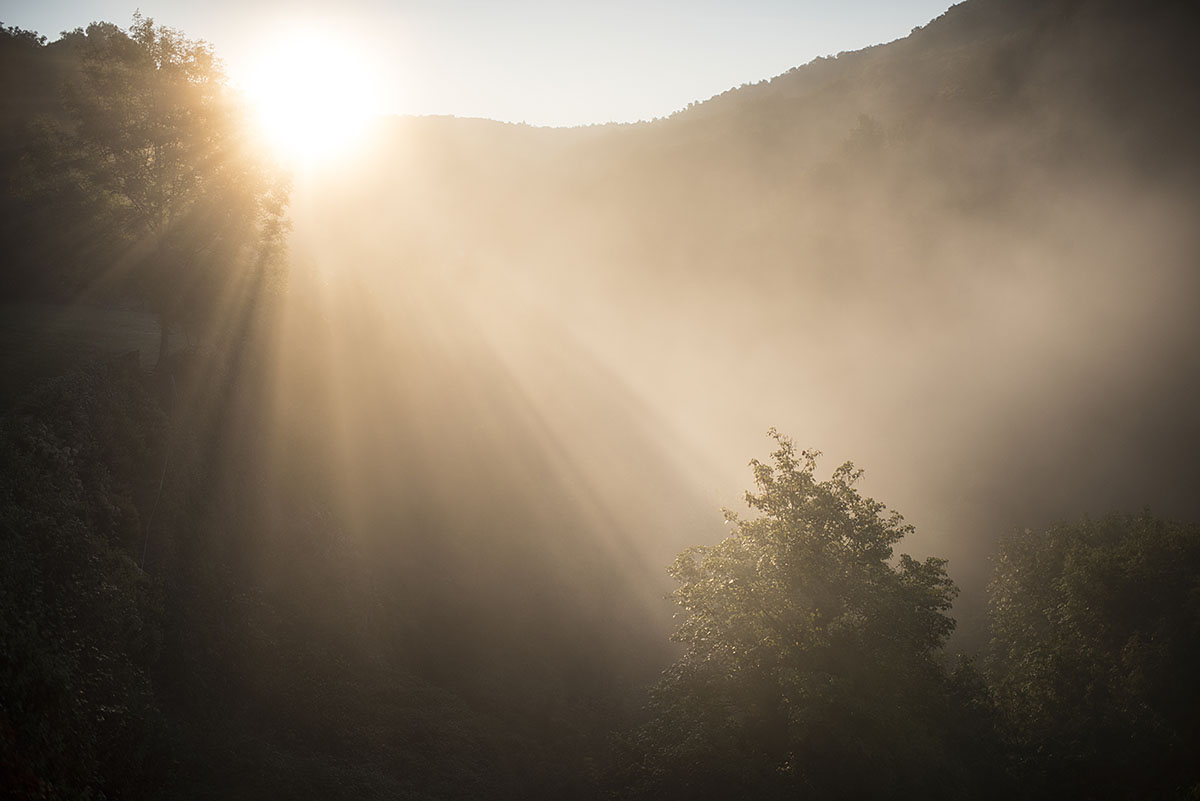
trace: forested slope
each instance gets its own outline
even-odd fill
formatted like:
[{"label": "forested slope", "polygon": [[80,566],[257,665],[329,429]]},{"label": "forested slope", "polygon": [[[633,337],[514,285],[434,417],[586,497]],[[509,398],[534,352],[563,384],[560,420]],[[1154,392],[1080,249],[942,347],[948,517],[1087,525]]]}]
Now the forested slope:
[{"label": "forested slope", "polygon": [[[15,797],[650,797],[879,791],[886,776],[932,796],[1062,795],[1074,770],[1095,775],[1094,797],[1194,793],[1194,725],[1172,711],[1195,701],[1175,681],[1194,665],[1195,587],[1185,568],[1152,585],[1167,565],[1195,565],[1195,527],[1133,514],[1145,504],[1170,517],[1196,519],[1200,314],[1197,59],[1187,3],[968,1],[895,43],[826,58],[649,123],[557,130],[451,118],[393,118],[354,157],[294,182],[287,291],[229,307],[222,338],[176,330],[179,351],[152,372],[90,346],[66,376],[5,390],[0,578],[0,784]],[[57,87],[71,79],[91,29],[49,44],[11,29],[0,38],[3,65],[3,296],[12,302],[147,304],[109,279],[125,253],[74,182],[53,183],[35,168],[73,124]],[[665,567],[682,547],[719,541],[722,504],[739,507],[745,467],[769,425],[868,469],[864,488],[909,516],[858,552],[874,502],[851,494],[847,472],[822,485],[784,449],[780,475],[828,493],[793,509],[759,486],[761,522],[741,525],[694,570],[681,558],[673,574],[696,604],[681,608],[681,643],[670,644]],[[945,647],[953,615],[975,663],[954,664]],[[793,575],[751,568],[785,564],[789,547],[821,556]],[[1161,760],[1135,760],[1116,746],[1126,736],[1159,746]],[[781,604],[803,637],[761,629]],[[1157,586],[1153,603],[1122,604],[1138,586]],[[989,632],[984,584],[998,553]],[[1132,514],[1049,527],[1116,508]],[[683,653],[652,695],[643,688]],[[812,603],[814,585],[844,609]]]}]

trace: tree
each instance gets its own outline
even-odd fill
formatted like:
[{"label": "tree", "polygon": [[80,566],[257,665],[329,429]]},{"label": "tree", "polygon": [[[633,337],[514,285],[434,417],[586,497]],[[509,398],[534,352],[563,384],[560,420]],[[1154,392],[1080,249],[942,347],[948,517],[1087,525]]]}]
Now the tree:
[{"label": "tree", "polygon": [[1200,581],[1200,527],[1161,520],[1146,512],[1133,516],[1114,514],[1099,520],[1055,524],[1044,532],[1024,531],[1003,542],[990,588],[990,613],[993,636],[990,671],[1001,705],[1026,753],[1026,787],[1042,786],[1045,797],[1134,798],[1195,798],[1200,789],[1196,757],[1200,750]]},{"label": "tree", "polygon": [[947,675],[936,655],[955,625],[947,613],[956,592],[941,559],[916,560],[904,554],[893,563],[893,548],[913,527],[854,487],[862,473],[847,462],[824,482],[815,478],[817,452],[796,452],[790,440],[771,431],[778,445],[771,464],[751,462],[757,486],[745,499],[758,516],[745,520],[727,511],[733,534],[716,545],[691,547],[679,555],[669,572],[679,584],[674,593],[680,623],[674,637],[685,650],[654,690],[649,710],[653,717],[630,740],[628,758],[639,762],[630,782],[647,797],[782,798],[804,792],[819,798],[910,797],[951,794],[958,775],[953,738],[959,734],[955,694],[968,684]]},{"label": "tree", "polygon": [[67,35],[79,39],[82,58],[77,80],[68,85],[66,95],[67,129],[52,132],[50,146],[34,149],[34,171],[47,195],[69,190],[86,198],[90,216],[122,243],[104,278],[116,278],[160,317],[160,358],[166,355],[172,326],[200,332],[255,298],[276,266],[288,191],[286,181],[255,152],[245,119],[210,47],[136,14],[128,33],[106,22]]}]

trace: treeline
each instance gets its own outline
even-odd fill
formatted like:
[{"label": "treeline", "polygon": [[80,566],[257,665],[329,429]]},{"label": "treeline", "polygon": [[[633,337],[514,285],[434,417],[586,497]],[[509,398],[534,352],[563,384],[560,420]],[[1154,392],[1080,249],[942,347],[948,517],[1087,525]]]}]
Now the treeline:
[{"label": "treeline", "polygon": [[[867,797],[1192,798],[1198,789],[1195,674],[1200,664],[1200,529],[1142,513],[1090,519],[1012,535],[1000,548],[989,593],[991,645],[973,659],[946,653],[955,588],[943,560],[893,555],[912,527],[855,487],[859,474],[848,464],[821,481],[815,453],[799,452],[782,436],[770,463],[754,464],[756,489],[747,495],[753,517],[728,516],[734,532],[721,543],[685,550],[672,567],[681,654],[647,694],[636,681],[568,697],[544,682],[570,662],[570,652],[549,653],[529,675],[492,673],[493,687],[472,689],[438,671],[455,670],[452,655],[438,649],[430,623],[472,630],[480,621],[411,608],[420,593],[357,559],[320,489],[295,480],[269,482],[254,465],[266,441],[248,440],[238,417],[263,414],[246,380],[214,375],[200,356],[178,360],[169,384],[120,360],[98,363],[43,385],[3,420],[0,742],[0,782],[8,798],[521,797],[720,798]],[[513,706],[512,701],[556,706],[558,712]]]},{"label": "treeline", "polygon": [[893,549],[913,528],[854,487],[862,472],[844,464],[826,481],[816,479],[816,453],[798,452],[779,435],[771,464],[752,462],[757,486],[745,499],[757,515],[750,520],[727,514],[735,533],[715,546],[689,549],[673,565],[680,625],[674,636],[686,650],[653,690],[644,723],[622,739],[617,768],[629,786],[616,794],[642,798],[1033,798],[1192,798],[1200,789],[1196,688],[1190,678],[1199,667],[1200,528],[1141,514],[1116,514],[1014,535],[1002,543],[989,589],[990,646],[976,658],[949,659],[942,649],[955,623],[948,614],[957,591],[940,559],[893,558]]}]

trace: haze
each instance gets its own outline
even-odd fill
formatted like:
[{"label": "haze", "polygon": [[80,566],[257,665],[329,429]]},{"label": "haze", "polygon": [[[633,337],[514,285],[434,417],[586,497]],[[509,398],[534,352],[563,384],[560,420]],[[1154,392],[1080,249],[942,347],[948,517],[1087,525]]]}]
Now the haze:
[{"label": "haze", "polygon": [[1193,766],[1195,633],[1200,413],[1200,91],[1190,9],[1176,1],[970,0],[945,10],[935,3],[609,5],[584,8],[536,3],[163,4],[142,14],[67,2],[0,6],[6,24],[71,32],[52,42],[10,27],[0,42],[5,294],[0,329],[5,473],[0,643],[17,655],[0,672],[0,794],[18,797],[501,798],[1065,797],[1087,775],[1085,797],[1185,797],[1200,785]]},{"label": "haze", "polygon": [[[1149,505],[1178,516],[1195,513],[1190,444],[1198,421],[1190,400],[1196,374],[1191,187],[1164,160],[1135,164],[1124,154],[1151,123],[1123,113],[1121,121],[1062,86],[1084,62],[1111,77],[1119,62],[1092,42],[1019,57],[1020,46],[992,38],[996,18],[964,8],[892,46],[825,60],[697,106],[660,123],[572,132],[452,119],[399,119],[387,124],[354,166],[299,177],[293,200],[294,257],[329,286],[351,279],[368,288],[376,314],[401,340],[430,340],[420,373],[476,385],[487,368],[521,393],[550,450],[566,460],[656,565],[696,535],[676,521],[649,537],[637,530],[646,517],[738,505],[748,457],[761,452],[763,431],[774,425],[837,463],[850,459],[868,469],[867,487],[917,524],[919,550],[949,556],[958,580],[984,576],[994,539],[1007,531],[1098,510]],[[659,488],[684,479],[698,504],[664,509]],[[1014,71],[958,73],[951,52],[970,40],[972,62]],[[448,407],[417,419],[461,425]],[[495,406],[484,415],[510,434],[513,426]]]}]

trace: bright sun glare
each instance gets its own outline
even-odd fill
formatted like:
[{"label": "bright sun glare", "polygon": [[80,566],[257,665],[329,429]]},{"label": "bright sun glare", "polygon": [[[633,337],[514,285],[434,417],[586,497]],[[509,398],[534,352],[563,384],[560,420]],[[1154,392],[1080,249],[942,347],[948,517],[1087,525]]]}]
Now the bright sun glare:
[{"label": "bright sun glare", "polygon": [[290,32],[268,47],[245,81],[246,93],[257,114],[260,129],[270,145],[284,158],[293,161],[310,161],[343,155],[366,130],[371,119],[380,112],[375,73],[359,53],[347,45],[315,33]]}]

